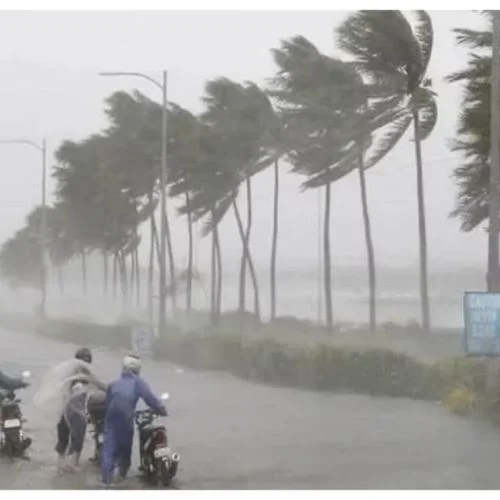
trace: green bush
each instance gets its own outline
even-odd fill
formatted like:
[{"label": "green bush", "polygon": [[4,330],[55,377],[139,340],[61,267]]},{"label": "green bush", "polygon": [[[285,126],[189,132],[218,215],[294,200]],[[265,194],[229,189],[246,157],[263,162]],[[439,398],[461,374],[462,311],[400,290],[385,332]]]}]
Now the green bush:
[{"label": "green bush", "polygon": [[[168,328],[168,334],[155,340],[153,355],[155,359],[162,359],[197,370],[221,370],[242,378],[275,385],[331,392],[342,391],[384,396],[412,398],[447,402],[458,386],[465,393],[474,394],[474,406],[490,419],[500,421],[500,390],[492,396],[486,394],[487,362],[479,359],[453,358],[432,364],[422,363],[404,354],[385,349],[355,349],[327,344],[316,344],[310,347],[291,346],[268,339],[253,338],[247,335],[209,333],[183,333],[175,328]],[[38,327],[39,333],[77,344],[105,346],[116,349],[129,349],[131,324],[103,325],[60,320],[48,320]],[[500,375],[496,385],[500,388]]]}]

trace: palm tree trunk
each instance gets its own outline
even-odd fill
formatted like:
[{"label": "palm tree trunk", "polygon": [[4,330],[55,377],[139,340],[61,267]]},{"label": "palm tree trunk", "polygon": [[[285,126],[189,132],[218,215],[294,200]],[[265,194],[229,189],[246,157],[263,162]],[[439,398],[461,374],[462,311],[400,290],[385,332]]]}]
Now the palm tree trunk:
[{"label": "palm tree trunk", "polygon": [[[246,268],[247,260],[245,251],[243,249],[240,267],[239,311],[242,315],[246,309]],[[246,180],[247,196],[247,226],[244,237],[246,239],[244,244],[249,245],[250,236],[252,221],[252,207],[251,184],[251,179],[249,176]]]},{"label": "palm tree trunk", "polygon": [[160,247],[158,233],[156,226],[156,221],[153,219],[152,223],[153,237],[154,242],[158,259],[158,263],[159,267],[161,264],[161,260],[160,262],[161,256]]},{"label": "palm tree trunk", "polygon": [[140,294],[141,286],[141,275],[139,261],[138,253],[138,249],[136,248],[134,252],[133,256],[135,260],[135,268],[136,274],[135,278],[136,284],[136,303],[138,308],[140,308],[141,304],[141,292]]},{"label": "palm tree trunk", "polygon": [[119,262],[120,274],[122,289],[122,293],[123,305],[127,304],[128,300],[127,274],[126,269],[126,261],[125,257],[122,253],[120,254],[119,255]]},{"label": "palm tree trunk", "polygon": [[259,292],[258,283],[252,258],[251,257],[249,248],[248,241],[245,237],[245,234],[241,217],[236,203],[236,199],[233,199],[232,203],[235,215],[237,222],[239,233],[242,240],[243,246],[244,251],[249,265],[250,273],[254,290],[254,312],[258,320],[260,320],[260,309]]},{"label": "palm tree trunk", "polygon": [[271,311],[270,320],[274,321],[276,317],[276,267],[277,251],[278,229],[278,212],[279,204],[278,206],[279,197],[279,165],[277,160],[274,165],[274,191],[273,214],[273,227],[272,242],[271,255],[270,278]]},{"label": "palm tree trunk", "polygon": [[117,291],[118,273],[118,255],[115,251],[113,258],[113,297],[116,302],[117,295]]},{"label": "palm tree trunk", "polygon": [[85,251],[84,249],[81,253],[82,276],[83,293],[85,297],[86,295],[87,297],[87,274],[86,255]]},{"label": "palm tree trunk", "polygon": [[169,259],[170,275],[170,280],[174,287],[171,297],[174,314],[177,307],[176,304],[177,287],[175,286],[176,280],[175,271],[175,267],[172,241],[168,213],[167,209],[165,209],[165,214],[162,215],[165,217],[165,229],[167,241],[167,250]]},{"label": "palm tree trunk", "polygon": [[131,264],[130,269],[130,290],[131,298],[133,298],[134,291],[135,287],[135,265],[134,252],[130,252],[130,260]]},{"label": "palm tree trunk", "polygon": [[370,330],[373,334],[376,328],[376,274],[373,242],[371,232],[371,226],[368,205],[366,184],[363,154],[364,153],[360,152],[358,166],[361,196],[364,227],[366,248],[367,248],[368,269],[369,277],[369,320]]},{"label": "palm tree trunk", "polygon": [[63,297],[64,294],[64,285],[63,270],[63,266],[58,266],[58,281],[59,285],[60,293]]},{"label": "palm tree trunk", "polygon": [[419,240],[420,256],[420,284],[421,306],[421,313],[422,327],[424,331],[429,332],[431,327],[430,322],[430,315],[428,285],[427,243],[426,230],[425,203],[424,195],[423,172],[422,158],[421,151],[421,145],[419,137],[419,119],[418,110],[414,108],[413,113],[414,135],[417,174],[417,189],[418,211]]},{"label": "palm tree trunk", "polygon": [[186,296],[186,306],[187,314],[190,315],[192,307],[192,286],[193,264],[193,235],[192,218],[190,206],[190,202],[189,191],[185,193],[186,200],[187,219],[188,227],[188,270]]},{"label": "palm tree trunk", "polygon": [[102,251],[103,261],[103,267],[104,287],[104,294],[107,298],[108,292],[109,270],[108,260],[108,256],[106,251]]},{"label": "palm tree trunk", "polygon": [[216,325],[219,322],[221,313],[221,307],[222,285],[222,267],[221,250],[219,238],[218,228],[217,226],[212,230],[214,231],[215,247],[216,256],[217,272],[217,287],[215,317]]},{"label": "palm tree trunk", "polygon": [[[211,324],[215,326],[216,320],[216,304],[217,272],[216,249],[216,235],[215,231],[212,231],[212,236],[211,259],[211,293],[210,297],[211,303],[210,313],[211,319]],[[212,211],[212,220],[215,220],[213,209]]]},{"label": "palm tree trunk", "polygon": [[330,238],[330,223],[331,201],[331,184],[329,181],[325,186],[326,193],[325,198],[324,239],[323,237],[324,248],[324,283],[325,299],[326,321],[327,331],[332,334],[333,330],[333,319],[332,296],[331,265]]}]

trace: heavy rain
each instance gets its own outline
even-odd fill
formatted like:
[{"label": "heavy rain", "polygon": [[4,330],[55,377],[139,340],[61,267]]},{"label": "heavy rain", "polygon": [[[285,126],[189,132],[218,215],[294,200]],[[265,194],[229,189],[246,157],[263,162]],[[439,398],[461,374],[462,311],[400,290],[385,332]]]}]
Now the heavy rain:
[{"label": "heavy rain", "polygon": [[[0,20],[1,100],[0,161],[2,167],[0,233],[0,439],[0,487],[6,489],[428,489],[500,489],[497,463],[500,452],[500,271],[499,267],[500,189],[500,143],[489,138],[500,133],[500,73],[500,20],[497,11],[359,11],[136,11],[3,11]],[[91,398],[102,395],[102,429],[92,418]]]}]

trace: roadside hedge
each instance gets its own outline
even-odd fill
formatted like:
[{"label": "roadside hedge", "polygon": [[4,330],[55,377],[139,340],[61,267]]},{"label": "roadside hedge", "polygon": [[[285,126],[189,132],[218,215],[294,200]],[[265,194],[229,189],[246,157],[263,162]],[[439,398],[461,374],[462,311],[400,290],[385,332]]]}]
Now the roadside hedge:
[{"label": "roadside hedge", "polygon": [[[432,364],[420,362],[407,355],[386,349],[355,349],[327,344],[317,344],[313,346],[290,346],[270,340],[253,339],[235,334],[208,334],[182,333],[170,327],[169,335],[155,340],[154,357],[199,370],[221,370],[242,378],[275,385],[330,392],[353,392],[373,395],[414,398],[426,400],[445,401],[450,392],[459,387],[466,387],[476,395],[486,396],[486,363],[481,360],[454,358]],[[43,335],[74,343],[108,347],[114,349],[129,349],[131,325],[103,325],[54,319],[46,321],[38,326],[38,332]]]},{"label": "roadside hedge", "polygon": [[[432,363],[421,362],[407,355],[386,349],[356,349],[328,344],[317,344],[310,346],[291,346],[272,340],[227,333],[217,334],[212,332],[196,333],[185,333],[169,327],[169,335],[155,340],[153,358],[185,366],[195,370],[215,370],[227,372],[244,379],[278,386],[330,392],[346,392],[382,396],[399,397],[443,402],[455,414],[474,413],[500,425],[500,373],[488,374],[488,360],[460,357],[451,358]],[[37,333],[60,340],[82,345],[107,347],[119,350],[130,350],[130,332],[133,324],[104,325],[52,319],[38,325]]]}]

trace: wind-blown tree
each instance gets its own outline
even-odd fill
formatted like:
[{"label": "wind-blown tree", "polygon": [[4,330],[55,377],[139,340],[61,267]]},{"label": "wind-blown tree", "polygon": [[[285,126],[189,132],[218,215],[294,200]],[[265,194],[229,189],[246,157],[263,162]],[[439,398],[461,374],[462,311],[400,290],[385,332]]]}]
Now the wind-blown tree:
[{"label": "wind-blown tree", "polygon": [[179,193],[184,199],[184,213],[187,221],[188,237],[188,263],[185,275],[186,283],[186,310],[190,315],[192,307],[193,265],[194,240],[193,229],[193,218],[190,203],[190,183],[193,177],[200,170],[201,154],[201,148],[200,135],[202,131],[202,126],[197,117],[187,110],[178,105],[170,103],[169,107],[168,150],[168,184],[171,188],[169,194],[173,197]]},{"label": "wind-blown tree", "polygon": [[202,236],[212,235],[211,292],[211,315],[212,323],[216,324],[219,318],[221,307],[222,273],[222,262],[218,231],[218,225],[232,206],[237,218],[240,237],[244,240],[244,231],[236,201],[240,179],[235,173],[230,162],[225,158],[224,141],[215,132],[212,128],[200,122],[197,134],[197,138],[192,145],[195,162],[189,163],[190,167],[184,171],[183,175],[173,179],[174,182],[170,190],[171,195],[175,196],[189,191],[189,195],[185,204],[179,208],[179,214],[184,215],[189,211],[192,217],[193,222],[203,222]]},{"label": "wind-blown tree", "polygon": [[[109,160],[112,170],[122,178],[130,196],[135,199],[140,215],[140,222],[148,216],[150,221],[151,241],[148,283],[148,308],[151,317],[153,301],[154,249],[159,248],[158,233],[154,214],[159,202],[160,151],[161,133],[161,120],[162,112],[159,104],[149,99],[139,92],[135,91],[132,96],[125,92],[115,92],[106,102],[107,106],[106,113],[110,121],[110,125],[106,131],[110,146],[110,155]],[[165,215],[167,247],[171,279],[175,281],[175,266],[169,218],[167,212]],[[172,293],[171,298],[175,309],[176,303],[176,294]],[[158,260],[161,256],[157,251]]]},{"label": "wind-blown tree", "polygon": [[286,138],[290,141],[288,157],[292,164],[294,172],[309,177],[302,185],[303,189],[324,187],[326,196],[323,237],[324,277],[324,288],[326,303],[326,322],[328,330],[332,331],[333,323],[330,241],[331,184],[357,169],[359,175],[369,272],[370,294],[370,326],[374,331],[376,323],[375,263],[366,190],[365,170],[375,165],[383,156],[372,150],[366,162],[364,157],[367,149],[372,145],[371,134],[395,119],[400,111],[394,107],[395,99],[387,96],[379,86],[365,84],[353,65],[321,54],[313,44],[303,37],[299,36],[283,41],[280,48],[272,51],[278,70],[276,77],[272,79],[270,94],[278,101],[287,129]]},{"label": "wind-blown tree", "polygon": [[255,154],[256,145],[253,126],[255,120],[253,107],[249,106],[245,87],[225,78],[220,78],[207,83],[205,87],[205,94],[202,99],[206,106],[206,110],[202,115],[202,120],[212,127],[223,143],[223,153],[226,157],[225,164],[234,170],[235,174],[234,178],[239,178],[246,183],[247,207],[247,226],[242,239],[243,250],[240,269],[239,308],[241,314],[245,309],[246,283],[246,270],[247,260],[249,265],[254,289],[255,314],[260,317],[260,310],[258,284],[249,248],[252,223],[252,202],[251,179],[248,170],[253,161],[257,161]]},{"label": "wind-blown tree", "polygon": [[33,225],[33,212],[27,217],[25,226],[14,234],[11,238],[4,242],[0,250],[0,273],[3,279],[11,286],[16,287],[39,288],[42,269],[41,242],[40,235],[40,225]]},{"label": "wind-blown tree", "polygon": [[20,286],[24,286],[32,288],[38,288],[40,284],[41,261],[40,250],[40,243],[37,236],[32,235],[31,228],[24,227],[2,245],[0,252],[0,271],[3,278],[13,287]]},{"label": "wind-blown tree", "polygon": [[[451,215],[461,220],[461,227],[463,231],[469,232],[476,228],[488,219],[489,211],[490,146],[491,91],[492,35],[492,27],[490,23],[489,28],[481,31],[460,28],[455,30],[457,45],[467,47],[469,51],[467,62],[464,69],[454,72],[446,78],[447,82],[453,83],[457,82],[463,84],[463,91],[456,133],[457,137],[451,144],[452,151],[462,154],[464,158],[463,163],[454,169],[454,174],[458,187],[457,201],[455,209]],[[483,13],[491,24],[492,16],[490,12]]]},{"label": "wind-blown tree", "polygon": [[416,158],[420,259],[420,285],[422,326],[424,330],[430,330],[430,318],[428,284],[426,222],[424,196],[423,168],[421,144],[432,132],[437,120],[437,105],[434,93],[431,89],[431,81],[426,75],[433,48],[433,31],[431,18],[426,11],[416,11],[416,21],[414,30],[406,17],[398,10],[389,11],[359,11],[349,16],[336,31],[337,46],[352,57],[364,78],[385,87],[388,96],[399,98],[399,106],[403,106],[408,111],[393,122],[382,141],[383,147],[379,148],[378,155],[384,155],[394,147],[412,123]]},{"label": "wind-blown tree", "polygon": [[[64,211],[71,232],[69,236],[75,243],[75,247],[83,257],[89,252],[97,250],[112,254],[115,260],[121,260],[121,250],[135,237],[139,221],[136,200],[128,194],[127,186],[124,186],[123,178],[110,168],[108,161],[110,157],[109,143],[106,137],[95,135],[79,143],[67,141],[61,145],[55,156],[59,163],[54,169],[54,176],[56,180],[56,198],[60,209]],[[85,274],[85,266],[81,271]],[[86,261],[82,259],[83,267]]]},{"label": "wind-blown tree", "polygon": [[64,286],[63,267],[72,259],[75,254],[75,248],[74,241],[71,235],[71,228],[66,215],[60,206],[49,207],[47,218],[48,240],[50,260],[57,270],[59,286],[61,294],[64,294]]},{"label": "wind-blown tree", "polygon": [[62,213],[55,207],[46,207],[38,206],[26,217],[25,226],[4,243],[0,251],[0,267],[1,275],[13,286],[19,286],[33,288],[39,288],[43,270],[42,263],[41,228],[42,212],[47,209],[47,235],[48,255],[51,263],[57,267],[62,265],[71,258],[72,250],[61,229]]},{"label": "wind-blown tree", "polygon": [[[250,251],[250,237],[252,222],[252,198],[251,181],[252,177],[279,160],[277,145],[272,142],[279,137],[278,132],[280,123],[266,94],[255,83],[247,82],[243,86],[224,77],[208,82],[203,99],[207,109],[202,115],[202,120],[213,128],[222,143],[222,148],[227,169],[234,170],[234,178],[245,182],[247,207],[247,224],[243,234],[243,252],[240,269],[239,312],[243,313],[245,309],[246,267],[248,263],[254,291],[254,312],[260,319],[260,309],[257,277]],[[239,212],[235,208],[235,214],[239,230],[243,227]]]}]

